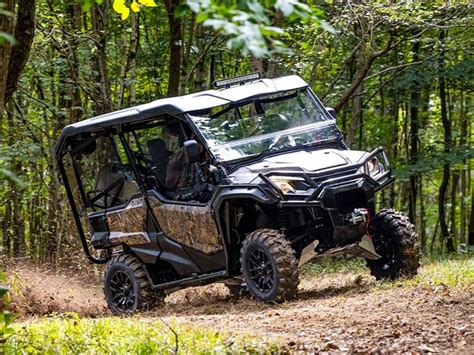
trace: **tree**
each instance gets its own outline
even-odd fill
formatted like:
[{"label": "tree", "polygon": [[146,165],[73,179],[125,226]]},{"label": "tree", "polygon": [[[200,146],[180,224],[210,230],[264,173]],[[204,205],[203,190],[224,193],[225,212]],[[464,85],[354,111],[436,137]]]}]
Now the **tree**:
[{"label": "tree", "polygon": [[6,5],[5,10],[13,14],[17,6],[16,18],[5,14],[0,13],[0,32],[12,35],[16,39],[14,44],[8,42],[0,47],[0,120],[3,115],[3,111],[6,103],[11,99],[13,93],[16,89],[18,80],[24,69],[31,47],[34,35],[34,28],[36,5],[35,0],[6,0]]}]

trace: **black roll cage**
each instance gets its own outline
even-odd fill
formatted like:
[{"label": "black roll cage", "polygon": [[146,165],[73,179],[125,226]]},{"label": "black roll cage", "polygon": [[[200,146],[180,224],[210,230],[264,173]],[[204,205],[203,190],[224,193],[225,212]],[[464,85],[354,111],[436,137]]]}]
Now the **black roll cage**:
[{"label": "black roll cage", "polygon": [[[86,193],[80,177],[80,173],[75,159],[73,149],[70,144],[66,141],[65,147],[70,149],[63,149],[57,160],[60,172],[66,191],[67,196],[71,206],[71,210],[76,224],[83,249],[87,258],[92,262],[98,264],[105,264],[110,258],[109,256],[98,258],[92,255],[89,249],[89,247],[81,221],[80,215],[87,208],[91,207],[91,202]],[[145,184],[138,170],[138,165],[136,157],[125,137],[123,133],[136,131],[136,128],[124,131],[123,126],[139,126],[144,122],[144,127],[148,126],[147,122],[159,120],[160,116],[130,123],[126,123],[96,131],[103,134],[99,136],[107,137],[111,142],[116,157],[122,162],[116,143],[113,137],[118,136],[124,148],[129,163],[135,175],[142,195],[149,211],[151,209]],[[78,210],[76,203],[66,171],[63,160],[68,153],[70,155],[75,178],[82,201],[82,209]],[[205,139],[193,123],[190,117],[186,114],[178,116],[167,114],[170,118],[170,121],[184,122],[189,126],[196,137],[198,137],[201,142],[213,161],[215,159],[208,147]],[[156,216],[151,213],[155,226],[160,229]],[[197,203],[187,203],[182,201],[176,202],[180,204],[195,205]],[[227,260],[227,251],[224,244],[225,255]],[[201,202],[196,205],[205,206]],[[137,143],[141,150],[140,144],[137,139]],[[167,122],[165,118],[162,122]],[[73,135],[71,138],[78,137]]]}]

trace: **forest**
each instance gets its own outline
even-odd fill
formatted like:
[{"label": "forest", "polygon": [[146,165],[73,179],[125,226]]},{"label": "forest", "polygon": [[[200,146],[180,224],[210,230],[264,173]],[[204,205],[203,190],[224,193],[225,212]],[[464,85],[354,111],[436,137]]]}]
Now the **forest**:
[{"label": "forest", "polygon": [[[471,1],[457,0],[448,1],[272,0],[132,0],[0,0],[0,263],[47,266],[54,270],[68,269],[98,275],[98,269],[89,265],[84,257],[53,151],[61,131],[66,125],[103,114],[156,100],[210,89],[215,80],[256,72],[269,79],[296,73],[307,82],[326,107],[333,107],[347,144],[352,149],[369,151],[380,146],[386,150],[397,181],[377,196],[377,208],[392,207],[405,213],[416,226],[419,245],[425,258],[461,258],[472,291],[472,254],[474,246],[473,125],[474,56],[473,7]],[[221,351],[234,351],[210,333],[205,333],[206,342],[224,346]],[[182,349],[192,349],[193,339],[186,338]],[[173,351],[166,348],[151,348],[150,352]],[[248,352],[261,351],[258,346],[245,348]],[[337,351],[327,344],[322,350]],[[67,317],[56,322],[74,321]],[[356,348],[367,352],[375,349]],[[119,353],[127,348],[115,348]]]}]

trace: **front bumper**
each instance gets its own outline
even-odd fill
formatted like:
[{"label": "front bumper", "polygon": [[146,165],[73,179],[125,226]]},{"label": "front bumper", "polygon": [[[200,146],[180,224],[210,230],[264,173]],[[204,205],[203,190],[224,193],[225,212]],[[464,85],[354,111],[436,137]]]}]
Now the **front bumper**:
[{"label": "front bumper", "polygon": [[[264,174],[259,174],[260,179],[265,182],[268,192],[272,194],[274,198],[279,200],[279,207],[320,207],[326,210],[333,211],[341,215],[345,215],[357,208],[370,208],[373,203],[374,193],[391,184],[394,180],[391,175],[391,170],[385,153],[382,148],[377,148],[355,164],[351,164],[314,173],[304,173],[292,171],[275,171]],[[303,178],[308,188],[304,191],[284,193],[274,184],[271,177]],[[368,164],[374,157],[378,157],[385,170],[370,176]]]}]

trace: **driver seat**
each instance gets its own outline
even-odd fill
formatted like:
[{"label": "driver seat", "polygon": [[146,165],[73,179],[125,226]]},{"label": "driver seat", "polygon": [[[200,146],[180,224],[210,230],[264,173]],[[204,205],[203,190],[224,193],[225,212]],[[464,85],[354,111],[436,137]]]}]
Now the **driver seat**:
[{"label": "driver seat", "polygon": [[160,138],[157,138],[147,141],[147,146],[149,154],[150,153],[153,164],[152,170],[154,175],[157,179],[160,186],[165,186],[166,178],[167,167],[169,162],[170,152],[167,148],[164,140]]}]

